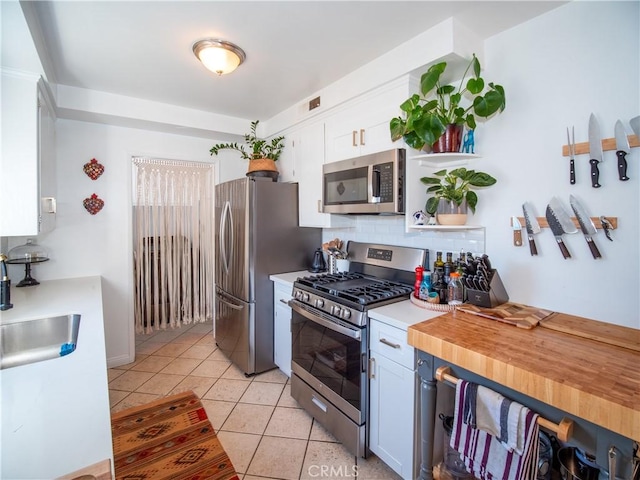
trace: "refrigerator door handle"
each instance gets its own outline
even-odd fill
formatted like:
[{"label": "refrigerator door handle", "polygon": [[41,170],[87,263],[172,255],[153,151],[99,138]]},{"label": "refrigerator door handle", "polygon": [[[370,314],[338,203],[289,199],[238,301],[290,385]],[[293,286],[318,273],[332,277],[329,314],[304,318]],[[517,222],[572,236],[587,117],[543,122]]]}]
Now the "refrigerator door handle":
[{"label": "refrigerator door handle", "polygon": [[[229,264],[229,258],[227,254],[227,248],[225,232],[227,228],[227,223],[228,219],[231,215],[230,203],[227,200],[224,205],[221,217],[219,236],[220,240],[220,249],[222,262],[225,273],[228,274],[230,269]],[[233,246],[233,230],[230,230],[231,243]]]},{"label": "refrigerator door handle", "polygon": [[237,305],[226,300],[225,300],[223,296],[219,295],[219,301],[224,304],[235,310],[241,310],[245,307],[241,305]]}]

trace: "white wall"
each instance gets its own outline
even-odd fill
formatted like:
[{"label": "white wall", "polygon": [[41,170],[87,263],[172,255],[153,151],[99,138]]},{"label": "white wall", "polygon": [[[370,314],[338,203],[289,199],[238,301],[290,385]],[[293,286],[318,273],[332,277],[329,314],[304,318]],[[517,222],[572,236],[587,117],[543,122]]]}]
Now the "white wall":
[{"label": "white wall", "polygon": [[[640,328],[640,268],[638,239],[640,232],[640,150],[634,148],[628,159],[630,181],[619,182],[615,152],[606,152],[600,168],[600,190],[591,187],[587,154],[576,157],[576,185],[568,183],[568,158],[561,156],[562,145],[566,143],[566,127],[575,126],[576,143],[588,141],[588,122],[591,111],[599,119],[603,137],[613,137],[615,120],[621,119],[631,134],[628,121],[640,112],[640,2],[573,2],[524,25],[489,39],[485,47],[487,78],[503,81],[508,97],[508,109],[484,128],[482,149],[490,152],[483,164],[501,180],[491,192],[491,209],[482,209],[480,221],[487,225],[487,251],[494,256],[513,298],[524,303],[613,323]],[[569,193],[583,200],[592,216],[618,216],[619,228],[611,234],[615,241],[609,242],[601,231],[594,238],[604,258],[594,261],[581,232],[564,240],[573,257],[564,261],[550,230],[546,229],[536,237],[540,256],[531,258],[527,248],[513,248],[508,217],[520,214],[520,204],[526,200],[531,201],[541,217],[551,196],[558,196],[569,208]]]},{"label": "white wall", "polygon": [[[478,209],[472,223],[486,225],[486,251],[499,271],[512,301],[640,329],[640,194],[640,149],[634,148],[628,159],[630,181],[618,181],[615,152],[606,152],[600,171],[601,189],[590,187],[588,154],[576,157],[577,184],[572,187],[568,181],[568,158],[562,156],[562,145],[566,144],[566,127],[575,126],[576,142],[587,142],[589,114],[593,111],[600,122],[603,136],[612,138],[615,121],[621,118],[631,135],[628,120],[640,113],[640,2],[572,2],[485,41],[484,78],[506,87],[507,110],[476,130],[477,152],[484,156],[470,167],[493,174],[499,180],[495,186],[482,191]],[[549,229],[544,229],[536,238],[539,255],[531,258],[527,242],[520,248],[512,246],[511,215],[522,216],[521,203],[531,201],[542,218],[550,198],[558,195],[569,210],[569,193],[583,200],[591,214],[618,217],[618,229],[611,233],[615,241],[609,242],[601,231],[594,238],[604,258],[594,261],[581,233],[564,238],[573,258],[564,260]],[[388,225],[378,232],[369,219],[357,223],[355,228],[335,231],[325,230],[323,237],[362,240],[369,238],[402,245],[442,248],[442,237],[418,239],[414,234],[405,234],[402,223],[382,219],[379,225]],[[461,238],[453,242],[456,246],[466,240]]]},{"label": "white wall", "polygon": [[[217,182],[244,176],[247,164],[231,154],[212,158],[208,153],[215,140],[158,133],[148,131],[66,120],[58,120],[56,127],[57,136],[58,208],[56,230],[38,237],[38,243],[50,249],[51,261],[33,266],[32,273],[38,281],[100,274],[103,278],[105,333],[109,366],[130,362],[129,340],[133,324],[132,307],[133,289],[132,280],[131,219],[131,156],[143,156],[190,161],[211,162],[215,164]],[[95,157],[105,166],[105,173],[94,182],[83,173],[82,166]],[[95,192],[105,203],[103,210],[94,216],[87,213],[82,204],[82,200]],[[10,265],[10,276],[16,282],[25,275],[23,266]],[[9,248],[25,242],[25,238],[9,238]]]}]

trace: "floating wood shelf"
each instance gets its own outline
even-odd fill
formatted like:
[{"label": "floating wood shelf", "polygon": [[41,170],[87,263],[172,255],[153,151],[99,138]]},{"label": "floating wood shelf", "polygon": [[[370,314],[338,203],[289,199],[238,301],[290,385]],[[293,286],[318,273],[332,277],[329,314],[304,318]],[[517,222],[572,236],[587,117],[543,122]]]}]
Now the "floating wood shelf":
[{"label": "floating wood shelf", "polygon": [[[540,227],[543,228],[549,228],[548,222],[546,217],[536,217]],[[602,224],[599,217],[590,217],[596,229],[603,229]],[[613,217],[605,216],[605,217],[611,224],[613,230],[617,229],[617,217]],[[571,217],[571,219],[574,224],[580,230],[580,226],[577,217]],[[517,217],[519,221],[524,229],[526,224],[524,217]],[[510,223],[513,225],[513,221],[511,219]]]},{"label": "floating wood shelf", "polygon": [[[587,154],[590,153],[589,142],[575,143],[575,155]],[[608,151],[617,150],[615,138],[607,138],[602,140],[602,145],[603,151]],[[627,137],[631,148],[640,147],[640,139],[635,135],[628,135]],[[569,157],[569,145],[563,145],[562,150],[562,155],[565,157]]]},{"label": "floating wood shelf", "polygon": [[[543,417],[539,416],[536,422],[541,426],[555,433],[560,441],[565,442],[571,438],[573,431],[573,421],[570,419],[565,417],[557,424]],[[435,377],[438,381],[445,382],[454,385],[456,385],[459,379],[450,374],[450,367],[446,366],[441,366],[436,370]]]}]

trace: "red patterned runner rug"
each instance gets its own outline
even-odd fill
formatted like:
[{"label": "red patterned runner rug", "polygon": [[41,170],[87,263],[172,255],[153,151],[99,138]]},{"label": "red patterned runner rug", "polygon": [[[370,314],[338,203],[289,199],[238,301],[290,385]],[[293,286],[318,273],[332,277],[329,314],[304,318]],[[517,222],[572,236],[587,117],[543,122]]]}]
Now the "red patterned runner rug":
[{"label": "red patterned runner rug", "polygon": [[114,454],[115,474],[117,480],[179,480],[183,479],[196,480],[235,480],[239,479],[228,456],[222,447],[199,399],[192,391],[190,391],[158,399],[153,402],[114,413],[111,418]]}]

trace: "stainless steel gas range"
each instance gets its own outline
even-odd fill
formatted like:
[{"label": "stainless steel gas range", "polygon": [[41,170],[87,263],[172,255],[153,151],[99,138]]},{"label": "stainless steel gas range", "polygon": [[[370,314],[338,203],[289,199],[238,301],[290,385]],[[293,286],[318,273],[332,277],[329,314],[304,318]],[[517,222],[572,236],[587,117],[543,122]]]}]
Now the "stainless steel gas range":
[{"label": "stainless steel gas range", "polygon": [[429,265],[428,250],[394,246],[349,242],[347,248],[350,265],[349,272],[297,278],[294,283],[293,298],[290,302],[292,309],[292,361],[291,394],[307,412],[317,420],[355,455],[364,457],[368,455],[367,417],[368,413],[368,309],[407,299],[413,290],[415,267]]}]

